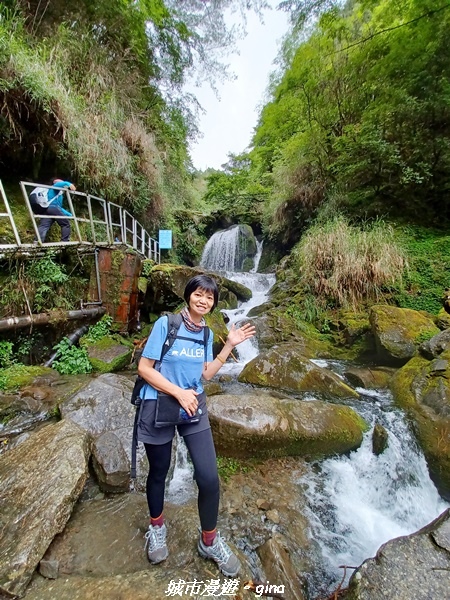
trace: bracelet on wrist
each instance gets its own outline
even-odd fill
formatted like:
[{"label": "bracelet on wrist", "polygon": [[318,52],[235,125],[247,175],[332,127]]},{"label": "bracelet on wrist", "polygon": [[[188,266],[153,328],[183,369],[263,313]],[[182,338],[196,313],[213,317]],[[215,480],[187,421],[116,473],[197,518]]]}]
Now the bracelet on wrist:
[{"label": "bracelet on wrist", "polygon": [[219,361],[220,362],[223,364],[225,364],[226,361],[223,359],[218,355],[216,357]]}]

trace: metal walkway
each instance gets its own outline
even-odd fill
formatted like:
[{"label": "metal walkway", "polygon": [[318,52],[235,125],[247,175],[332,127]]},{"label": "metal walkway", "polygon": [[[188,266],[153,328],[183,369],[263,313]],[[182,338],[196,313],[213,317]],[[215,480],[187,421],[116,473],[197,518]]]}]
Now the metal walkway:
[{"label": "metal walkway", "polygon": [[[1,181],[0,179],[0,221],[6,220],[10,238],[16,241],[12,243],[0,243],[0,257],[14,252],[21,251],[31,254],[42,249],[72,246],[91,248],[124,245],[146,258],[160,262],[160,251],[158,242],[150,236],[141,224],[127,211],[123,207],[95,196],[79,192],[28,182],[20,182],[24,202],[27,208],[37,241],[33,243],[22,241]],[[36,221],[39,217],[33,213],[29,200],[29,194],[34,187],[39,187],[61,191],[65,196],[66,204],[72,216],[66,217],[51,216],[52,219],[69,219],[71,223],[71,235],[73,239],[68,242],[41,242]]]}]

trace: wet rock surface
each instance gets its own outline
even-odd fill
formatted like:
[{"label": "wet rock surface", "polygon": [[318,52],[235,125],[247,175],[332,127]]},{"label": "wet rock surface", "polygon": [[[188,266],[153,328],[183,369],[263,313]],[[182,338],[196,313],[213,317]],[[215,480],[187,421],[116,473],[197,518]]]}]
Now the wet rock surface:
[{"label": "wet rock surface", "polygon": [[[110,484],[114,477],[121,482],[118,489],[123,489],[123,475],[124,469],[123,456],[131,460],[131,447],[132,431],[135,414],[135,408],[130,402],[133,385],[133,381],[127,377],[122,375],[106,373],[92,379],[76,393],[61,404],[60,409],[62,417],[74,422],[89,433],[97,443],[97,438],[107,433],[114,434],[114,438],[109,435],[108,442],[110,451],[114,451],[116,458],[111,460],[105,470],[105,484],[107,471]],[[146,472],[144,451],[141,444],[138,449],[138,459],[137,463],[138,475],[138,482],[142,489],[145,483]],[[117,448],[112,447],[116,441]],[[102,462],[106,465],[106,459]]]},{"label": "wet rock surface", "polygon": [[450,498],[450,388],[449,384],[450,376],[450,350],[443,350],[439,360],[448,361],[445,369],[436,370],[435,365],[436,359],[430,361],[421,356],[416,356],[400,369],[396,373],[392,380],[392,389],[395,399],[399,406],[406,410],[414,422],[416,434],[419,442],[426,457],[430,472],[439,490],[446,498]]},{"label": "wet rock surface", "polygon": [[353,387],[362,387],[366,389],[381,389],[388,388],[392,377],[395,373],[395,369],[387,367],[351,367],[345,370],[344,375]]},{"label": "wet rock surface", "polygon": [[25,432],[36,427],[40,423],[52,419],[58,412],[58,404],[88,382],[91,377],[79,375],[75,377],[62,376],[57,372],[50,369],[45,369],[46,373],[34,379],[31,383],[14,393],[0,393],[0,419],[3,423],[0,427],[0,453],[18,444],[21,440],[17,439]]},{"label": "wet rock surface", "polygon": [[345,596],[345,600],[372,600],[388,598],[398,600],[442,600],[449,598],[450,584],[450,552],[448,548],[449,538],[450,512],[448,509],[443,515],[421,530],[414,534],[392,540],[381,546],[375,557],[364,562],[356,571],[350,580],[349,591]]},{"label": "wet rock surface", "polygon": [[36,567],[54,536],[62,531],[72,512],[73,507],[81,492],[87,477],[89,452],[90,452],[88,434],[70,421],[62,421],[55,424],[51,424],[34,433],[20,445],[0,457],[0,479],[2,483],[0,494],[1,515],[0,520],[0,545],[2,552],[2,559],[0,563],[0,592],[22,595]]},{"label": "wet rock surface", "polygon": [[[220,581],[220,586],[233,585],[233,580],[228,580],[220,574],[215,564],[199,557],[196,547],[198,536],[198,519],[196,498],[192,495],[180,504],[166,502],[165,511],[168,533],[169,558],[163,563],[155,566],[148,563],[144,549],[144,535],[148,522],[148,510],[145,495],[137,493],[129,493],[107,498],[94,499],[78,503],[64,531],[54,539],[44,558],[45,563],[58,564],[59,574],[58,580],[49,580],[36,574],[26,594],[26,600],[43,600],[131,598],[165,598],[170,581],[201,582]],[[253,466],[250,473],[239,473],[222,484],[222,498],[219,517],[219,529],[241,560],[242,568],[235,591],[243,600],[254,598],[254,593],[243,588],[246,582],[255,578],[281,585],[294,585],[300,591],[301,582],[296,573],[298,568],[303,567],[300,549],[308,544],[305,521],[297,511],[303,496],[294,481],[303,468],[301,459],[281,459]],[[264,517],[256,502],[263,488],[272,504],[279,506],[280,522],[277,526]],[[257,549],[272,539],[276,539],[277,559],[273,551],[263,551],[260,558]],[[200,598],[205,586],[199,585],[199,593],[189,597]],[[230,598],[230,594],[219,594],[214,597]]]}]

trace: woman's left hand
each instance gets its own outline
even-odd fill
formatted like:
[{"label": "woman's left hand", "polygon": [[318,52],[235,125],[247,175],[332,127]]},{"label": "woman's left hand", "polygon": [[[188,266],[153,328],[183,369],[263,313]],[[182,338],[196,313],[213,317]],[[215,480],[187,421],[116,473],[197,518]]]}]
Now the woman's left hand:
[{"label": "woman's left hand", "polygon": [[237,329],[234,324],[232,326],[230,330],[226,341],[234,347],[255,335],[255,327],[249,323],[248,323]]}]

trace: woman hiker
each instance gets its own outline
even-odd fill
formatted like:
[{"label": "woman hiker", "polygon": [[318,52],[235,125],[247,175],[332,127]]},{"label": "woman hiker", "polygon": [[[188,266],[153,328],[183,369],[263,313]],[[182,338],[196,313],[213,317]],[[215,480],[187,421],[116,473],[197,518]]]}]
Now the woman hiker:
[{"label": "woman hiker", "polygon": [[189,280],[183,294],[187,305],[181,312],[182,321],[174,343],[159,364],[163,345],[167,336],[168,318],[163,316],[155,324],[140,359],[138,371],[147,383],[141,393],[143,404],[141,417],[138,427],[138,440],[144,443],[149,465],[147,484],[147,497],[150,514],[150,523],[145,537],[148,559],[153,565],[163,561],[169,556],[166,541],[166,526],[163,514],[165,483],[171,460],[171,450],[175,429],[174,425],[158,428],[154,426],[157,390],[174,396],[185,411],[192,417],[199,408],[202,416],[198,422],[177,426],[179,434],[183,437],[194,466],[194,474],[198,489],[198,508],[201,527],[201,532],[198,542],[198,552],[203,558],[215,560],[224,576],[233,577],[239,572],[240,562],[217,531],[219,500],[219,480],[216,461],[216,456],[201,379],[211,380],[223,365],[234,347],[253,336],[256,329],[248,323],[239,328],[232,326],[222,351],[213,360],[212,351],[213,334],[210,330],[206,349],[204,345],[205,315],[215,308],[218,302],[218,288],[214,279],[206,275],[198,275]]}]

